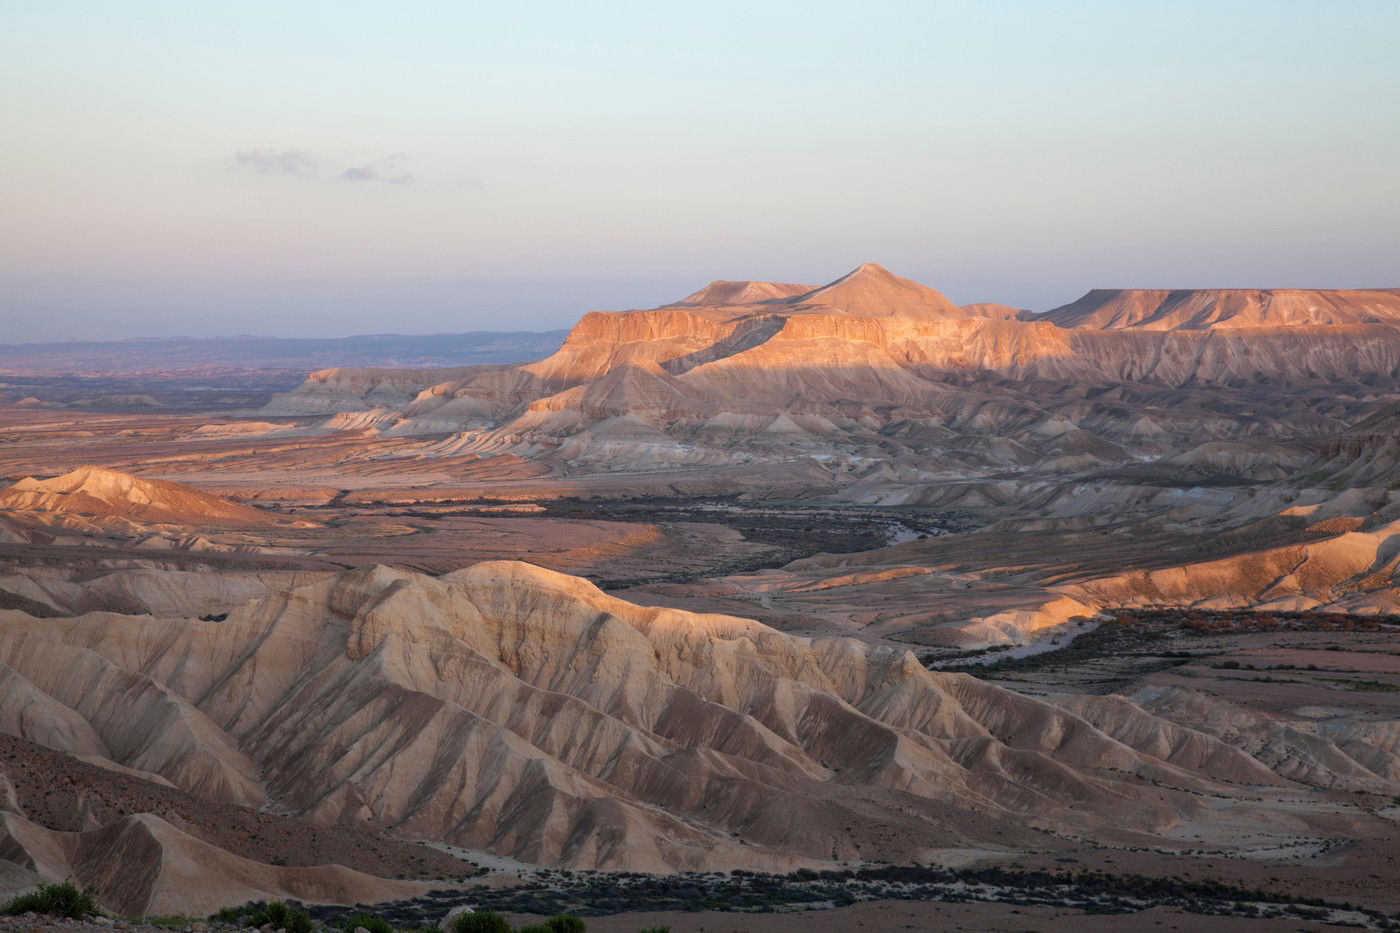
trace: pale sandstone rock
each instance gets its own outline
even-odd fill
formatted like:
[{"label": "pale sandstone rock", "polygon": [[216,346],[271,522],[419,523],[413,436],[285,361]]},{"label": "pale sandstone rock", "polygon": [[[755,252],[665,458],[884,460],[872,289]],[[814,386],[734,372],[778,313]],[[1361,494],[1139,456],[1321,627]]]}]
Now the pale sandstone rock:
[{"label": "pale sandstone rock", "polygon": [[[1216,832],[1201,799],[1230,811],[1235,787],[1322,781],[1327,768],[1355,786],[1390,787],[1395,769],[1380,755],[1373,773],[1321,733],[1310,738],[1315,768],[1303,773],[1268,745],[1227,750],[1188,714],[1168,715],[1125,700],[1046,703],[961,675],[930,673],[903,649],[867,646],[850,639],[794,638],[747,619],[637,606],[606,595],[585,581],[516,562],[486,562],[439,578],[370,567],[280,590],[236,608],[222,624],[104,615],[38,620],[16,612],[0,613],[0,660],[13,671],[11,692],[44,713],[49,742],[100,741],[121,764],[154,772],[189,791],[240,802],[267,800],[323,823],[371,823],[405,835],[565,866],[646,869],[735,867],[778,868],[839,855],[911,860],[931,847],[986,842],[993,830],[1027,826],[1107,840],[1142,840],[1163,832]],[[1240,803],[1259,832],[1295,832],[1299,816],[1252,800]],[[1334,737],[1358,748],[1390,742],[1391,732],[1337,728]],[[145,822],[120,829],[167,840],[164,829]]]}]

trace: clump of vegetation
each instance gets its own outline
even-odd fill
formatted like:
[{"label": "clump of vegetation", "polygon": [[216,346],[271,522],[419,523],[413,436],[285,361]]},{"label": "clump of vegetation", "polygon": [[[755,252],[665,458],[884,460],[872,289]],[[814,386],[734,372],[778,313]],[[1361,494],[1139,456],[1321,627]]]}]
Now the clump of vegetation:
[{"label": "clump of vegetation", "polygon": [[243,907],[229,907],[221,909],[213,914],[208,918],[211,922],[224,923],[234,923],[240,920],[244,915],[247,908]]},{"label": "clump of vegetation", "polygon": [[[941,671],[967,673],[982,679],[1069,670],[1083,664],[1106,658],[1142,657],[1151,661],[1139,668],[1140,674],[1199,662],[1207,653],[1187,650],[1181,645],[1199,637],[1272,632],[1379,632],[1400,624],[1400,616],[1363,616],[1314,611],[1206,610],[1193,608],[1152,608],[1148,609],[1113,609],[1111,617],[1089,631],[1079,632],[1066,644],[1022,657],[996,658],[990,649],[963,653],[947,659],[926,654],[925,665]],[[1225,670],[1251,670],[1255,667],[1232,659],[1211,665]],[[1343,650],[1339,645],[1326,650]]]},{"label": "clump of vegetation", "polygon": [[263,910],[249,918],[248,923],[259,927],[270,924],[274,929],[284,929],[289,933],[313,933],[314,926],[308,913],[279,901],[274,901],[266,906]]},{"label": "clump of vegetation", "polygon": [[1355,692],[1370,692],[1389,693],[1400,692],[1400,685],[1376,680],[1352,680],[1341,678],[1326,678],[1329,680]]},{"label": "clump of vegetation", "polygon": [[78,920],[88,915],[98,914],[99,910],[91,889],[78,889],[74,884],[64,883],[41,885],[38,890],[18,896],[0,907],[0,915],[19,915],[33,913]]},{"label": "clump of vegetation", "polygon": [[[490,910],[460,914],[454,919],[453,926],[454,933],[512,933],[512,926],[499,914]],[[586,933],[586,924],[580,917],[567,914],[560,914],[551,917],[541,923],[529,925],[520,929],[517,933]]]},{"label": "clump of vegetation", "polygon": [[586,933],[586,924],[580,917],[569,914],[561,914],[549,918],[544,925],[551,933]]},{"label": "clump of vegetation", "polygon": [[1394,616],[1361,616],[1332,612],[1316,611],[1232,610],[1182,609],[1116,610],[1115,615],[1134,621],[1164,621],[1173,623],[1190,632],[1202,634],[1232,634],[1249,632],[1296,631],[1322,632],[1351,631],[1374,632],[1382,630],[1383,626],[1397,624]]},{"label": "clump of vegetation", "polygon": [[396,928],[386,920],[379,916],[366,913],[356,913],[337,917],[329,924],[334,928],[352,933],[358,928],[362,928],[372,933],[397,933]]},{"label": "clump of vegetation", "polygon": [[225,908],[212,915],[210,921],[225,923],[237,923],[245,926],[260,927],[269,925],[274,929],[284,930],[288,933],[314,933],[315,925],[307,912],[279,900],[264,904],[254,902],[241,907]]},{"label": "clump of vegetation", "polygon": [[474,912],[465,912],[457,916],[453,923],[453,933],[512,933],[512,928],[503,916],[493,911],[478,911]]}]

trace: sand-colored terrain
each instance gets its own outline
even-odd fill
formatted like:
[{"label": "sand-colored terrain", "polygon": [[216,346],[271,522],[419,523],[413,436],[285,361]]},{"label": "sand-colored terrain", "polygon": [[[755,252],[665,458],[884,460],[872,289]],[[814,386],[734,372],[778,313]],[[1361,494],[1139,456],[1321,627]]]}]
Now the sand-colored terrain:
[{"label": "sand-colored terrain", "polygon": [[[1393,644],[1400,604],[1400,337],[1393,291],[1098,291],[1044,316],[996,305],[962,306],[870,263],[825,286],[722,281],[659,309],[585,314],[557,352],[535,362],[438,369],[334,366],[257,407],[171,405],[168,386],[141,403],[83,406],[72,393],[0,411],[0,765],[0,856],[15,884],[75,876],[125,913],[207,909],[260,897],[447,905],[472,867],[441,846],[491,865],[491,890],[531,885],[542,865],[608,872],[777,872],[886,864],[1090,869],[1164,877],[1197,872],[1281,897],[1333,897],[1400,911],[1393,881],[1400,787],[1400,673]],[[876,900],[822,913],[826,926],[1093,926],[1090,916],[1001,894],[984,904]],[[654,918],[675,928],[777,929],[812,918],[702,914]],[[1141,922],[1203,925],[1195,902],[1151,908]],[[638,929],[653,918],[635,914],[594,927]]]},{"label": "sand-colored terrain", "polygon": [[[564,473],[627,470],[671,471],[700,463],[717,469],[750,468],[755,462],[804,460],[817,465],[828,485],[884,495],[950,474],[1024,467],[1060,474],[1182,455],[1209,441],[1286,440],[1341,427],[1374,400],[1373,381],[1393,387],[1400,374],[1400,339],[1392,293],[1182,294],[1175,298],[1232,311],[1196,314],[1176,329],[1120,326],[1120,314],[1099,321],[1055,312],[1041,318],[991,317],[956,306],[937,292],[868,263],[826,286],[792,294],[796,286],[720,282],[678,303],[647,311],[591,312],[579,322],[558,352],[536,363],[469,374],[422,371],[392,375],[367,370],[323,371],[268,407],[278,413],[368,412],[353,423],[383,436],[449,435],[421,446],[423,456],[506,453],[547,461]],[[332,418],[326,431],[350,423]]]},{"label": "sand-colored terrain", "polygon": [[1244,289],[1154,290],[1137,289],[1095,289],[1075,302],[1047,312],[1044,317],[1060,326],[1110,329],[1137,328],[1152,330],[1192,330],[1324,325],[1328,326],[1400,322],[1400,289],[1350,290]]},{"label": "sand-colored terrain", "polygon": [[[1173,851],[1288,852],[1296,839],[1385,839],[1393,826],[1378,812],[1399,789],[1394,719],[1332,713],[1321,729],[1300,727],[1198,691],[1150,685],[1114,697],[1060,696],[1037,699],[961,674],[930,673],[906,650],[868,647],[852,639],[799,639],[747,620],[635,607],[575,579],[519,563],[488,562],[435,579],[372,567],[269,592],[216,621],[95,614],[42,620],[14,611],[0,615],[6,708],[26,711],[6,728],[51,748],[101,761],[114,770],[228,805],[277,808],[318,824],[378,826],[395,834],[571,867],[665,870],[743,867],[772,870],[839,860],[926,861],[947,850],[1072,852],[1085,844]],[[62,846],[87,845],[20,822],[9,834],[39,872],[60,873]],[[160,823],[119,824],[179,846]],[[1389,661],[1369,672],[1388,679],[1397,673]]]}]

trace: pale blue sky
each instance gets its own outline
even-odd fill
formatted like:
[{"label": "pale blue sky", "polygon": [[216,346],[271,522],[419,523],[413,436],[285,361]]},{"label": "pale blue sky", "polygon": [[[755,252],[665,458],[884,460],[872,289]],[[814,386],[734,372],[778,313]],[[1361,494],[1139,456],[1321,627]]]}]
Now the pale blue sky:
[{"label": "pale blue sky", "polygon": [[1400,2],[782,3],[77,2],[0,0],[0,341],[163,334],[424,332],[566,326],[587,308],[647,306],[673,299],[715,277],[824,282],[869,259],[941,289],[958,301],[995,300],[1043,310],[1097,286],[1400,286]]}]

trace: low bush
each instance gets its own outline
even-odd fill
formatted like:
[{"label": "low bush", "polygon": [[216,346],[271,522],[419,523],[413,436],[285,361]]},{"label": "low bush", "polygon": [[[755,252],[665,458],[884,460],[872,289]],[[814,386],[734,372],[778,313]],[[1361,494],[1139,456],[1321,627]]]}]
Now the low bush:
[{"label": "low bush", "polygon": [[36,891],[21,895],[0,906],[0,915],[19,915],[32,912],[38,914],[76,919],[100,912],[90,890],[80,890],[71,883],[44,884]]},{"label": "low bush", "polygon": [[[580,918],[574,915],[560,914],[551,917],[540,923],[532,924],[521,928],[515,933],[586,933],[586,923]],[[492,927],[494,931],[510,930],[508,926]],[[470,915],[465,914],[460,916],[481,916],[480,914]],[[500,920],[503,925],[505,920]]]},{"label": "low bush", "polygon": [[453,933],[512,933],[512,929],[508,922],[501,915],[491,911],[478,911],[459,914],[453,922]]},{"label": "low bush", "polygon": [[274,929],[281,929],[289,933],[314,933],[315,925],[307,912],[291,906],[281,901],[274,901],[266,904],[252,903],[239,907],[225,908],[210,916],[211,921],[223,923],[237,923],[245,926],[258,927],[269,925]]},{"label": "low bush", "polygon": [[552,933],[586,933],[586,923],[577,916],[566,914],[561,914],[551,917],[543,925]]},{"label": "low bush", "polygon": [[329,924],[334,928],[352,933],[358,928],[362,928],[372,933],[396,933],[396,928],[389,922],[383,918],[375,915],[364,913],[356,913],[335,918]]},{"label": "low bush", "polygon": [[212,922],[223,923],[235,923],[243,918],[251,910],[251,906],[244,906],[223,908],[216,912],[210,915],[208,919]]}]

